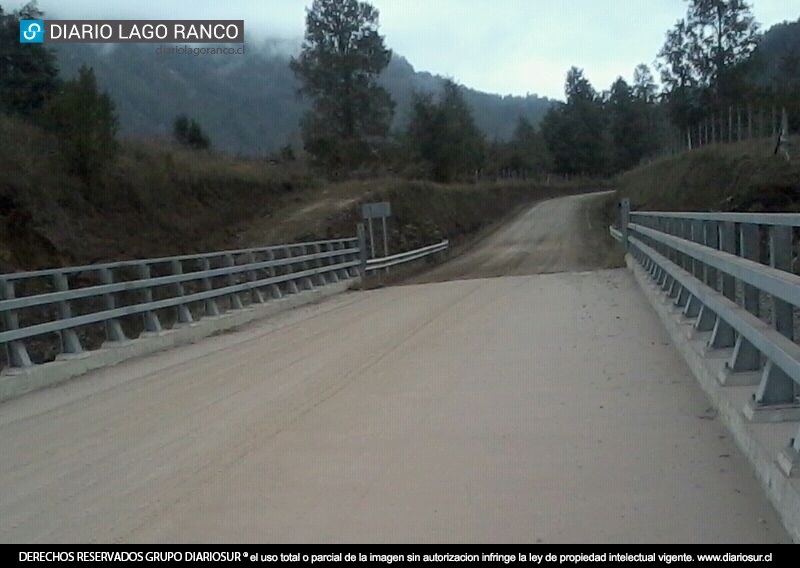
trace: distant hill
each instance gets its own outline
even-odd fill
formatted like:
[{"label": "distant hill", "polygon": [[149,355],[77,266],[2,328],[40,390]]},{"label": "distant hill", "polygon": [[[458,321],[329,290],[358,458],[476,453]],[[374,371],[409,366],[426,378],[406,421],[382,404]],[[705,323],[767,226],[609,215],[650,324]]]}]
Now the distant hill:
[{"label": "distant hill", "polygon": [[753,67],[751,71],[752,78],[757,85],[765,87],[772,86],[773,88],[787,82],[797,82],[800,75],[800,20],[793,22],[784,22],[773,26],[765,32],[753,55]]},{"label": "distant hill", "polygon": [[[125,44],[99,47],[85,44],[62,44],[57,50],[63,76],[72,77],[83,63],[94,68],[101,86],[110,92],[120,112],[122,135],[134,137],[166,137],[170,135],[173,121],[177,114],[186,113],[198,119],[210,134],[215,147],[233,153],[259,155],[273,151],[287,143],[300,147],[298,124],[306,104],[297,94],[298,84],[288,66],[288,55],[266,43],[260,50],[249,46],[246,55],[195,56],[189,55],[155,55],[155,45]],[[474,112],[477,123],[490,139],[508,139],[520,115],[537,124],[550,106],[551,100],[532,95],[525,97],[495,95],[465,88],[465,95]],[[408,119],[411,96],[414,91],[437,91],[444,79],[424,72],[416,72],[409,62],[396,54],[381,79],[397,105],[394,128],[402,128]]]}]

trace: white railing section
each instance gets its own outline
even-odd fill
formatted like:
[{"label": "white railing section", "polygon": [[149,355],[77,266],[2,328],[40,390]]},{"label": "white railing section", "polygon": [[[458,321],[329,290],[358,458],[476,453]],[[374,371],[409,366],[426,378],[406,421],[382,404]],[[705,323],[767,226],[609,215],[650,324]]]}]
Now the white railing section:
[{"label": "white railing section", "polygon": [[449,240],[444,240],[439,243],[413,250],[396,254],[391,256],[375,258],[366,260],[366,271],[371,271],[385,269],[400,264],[413,261],[428,256],[446,251],[449,246]]},{"label": "white railing section", "polygon": [[[793,270],[796,260],[797,230],[800,226],[800,213],[703,213],[630,211],[629,201],[625,200],[621,204],[620,227],[610,227],[610,234],[622,243],[630,255],[641,264],[655,282],[693,324],[697,332],[710,332],[707,350],[731,349],[723,375],[734,376],[723,384],[751,385],[755,387],[750,406],[753,412],[776,410],[784,417],[800,416],[800,346],[796,341],[797,309],[800,304],[800,278]],[[790,445],[793,452],[800,452],[800,429]]]},{"label": "white railing section", "polygon": [[38,271],[0,274],[0,343],[5,349],[7,367],[28,367],[33,365],[28,346],[33,342],[35,350],[52,353],[51,338],[55,336],[61,354],[79,354],[87,349],[86,342],[123,342],[142,332],[161,332],[163,320],[171,320],[173,325],[190,325],[196,317],[216,317],[226,309],[242,309],[248,304],[258,304],[306,289],[357,276],[363,261],[358,237],[275,246],[59,268]]}]

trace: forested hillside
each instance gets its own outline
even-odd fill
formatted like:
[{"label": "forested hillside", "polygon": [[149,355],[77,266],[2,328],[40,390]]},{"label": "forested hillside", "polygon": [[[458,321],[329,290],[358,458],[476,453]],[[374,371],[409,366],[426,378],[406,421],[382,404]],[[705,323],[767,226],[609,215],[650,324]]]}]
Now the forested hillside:
[{"label": "forested hillside", "polygon": [[[270,42],[258,46],[248,43],[245,55],[216,55],[194,56],[184,55],[154,56],[155,46],[128,44],[101,47],[85,44],[62,44],[57,47],[58,62],[64,77],[74,76],[81,65],[93,67],[101,87],[107,90],[116,102],[119,111],[122,134],[138,137],[169,136],[175,116],[189,110],[206,128],[217,148],[234,153],[261,155],[274,151],[287,144],[300,148],[299,121],[308,104],[296,94],[299,84],[289,67],[289,58],[283,48],[277,49]],[[537,125],[550,105],[550,100],[532,95],[527,97],[501,96],[464,88],[464,95],[474,114],[477,124],[489,139],[510,139],[520,115]],[[379,81],[389,92],[396,105],[393,131],[403,130],[409,119],[413,92],[435,92],[441,89],[446,79],[424,72],[417,72],[407,60],[395,53]]]}]

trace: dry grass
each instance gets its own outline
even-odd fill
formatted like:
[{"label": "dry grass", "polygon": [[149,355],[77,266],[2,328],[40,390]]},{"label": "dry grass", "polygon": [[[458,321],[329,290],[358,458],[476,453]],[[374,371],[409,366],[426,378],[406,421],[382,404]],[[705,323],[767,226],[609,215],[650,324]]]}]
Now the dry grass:
[{"label": "dry grass", "polygon": [[393,178],[327,183],[314,176],[299,162],[273,164],[263,161],[181,149],[164,142],[124,142],[116,163],[91,186],[70,175],[58,152],[57,140],[33,126],[0,116],[0,271],[194,252],[354,235],[361,203],[374,200],[392,201],[390,239],[392,251],[405,250],[447,237],[458,244],[524,203],[587,189],[586,182],[561,183],[550,185],[519,181],[445,185]]},{"label": "dry grass", "polygon": [[629,197],[636,208],[655,210],[709,210],[732,211],[773,210],[794,211],[800,210],[800,158],[788,163],[783,157],[773,155],[773,144],[766,140],[727,145],[717,145],[659,160],[621,175],[617,181],[621,196]]}]

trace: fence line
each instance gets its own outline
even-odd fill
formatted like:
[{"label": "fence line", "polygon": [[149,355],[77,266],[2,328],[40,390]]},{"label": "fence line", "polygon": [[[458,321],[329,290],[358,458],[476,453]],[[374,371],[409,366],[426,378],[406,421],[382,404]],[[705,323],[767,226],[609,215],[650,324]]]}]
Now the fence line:
[{"label": "fence line", "polygon": [[699,120],[694,121],[684,130],[685,140],[685,147],[690,150],[712,144],[731,143],[754,139],[764,139],[768,138],[777,141],[782,136],[788,140],[790,125],[790,119],[789,112],[785,106],[772,105],[765,107],[758,107],[754,109],[753,105],[728,105]]}]

